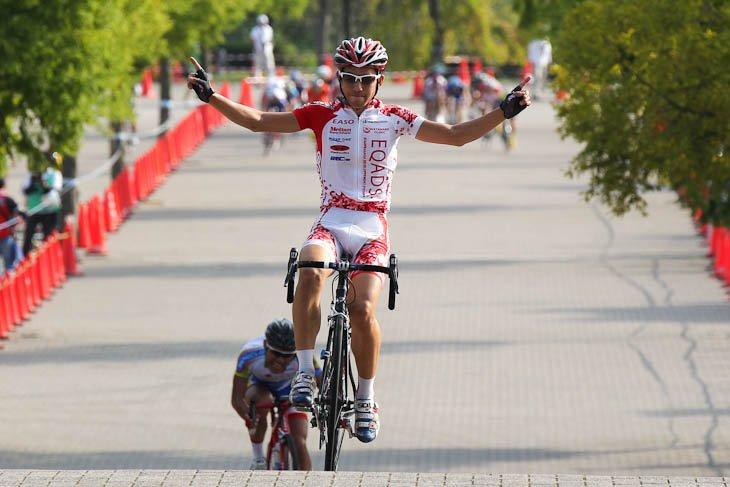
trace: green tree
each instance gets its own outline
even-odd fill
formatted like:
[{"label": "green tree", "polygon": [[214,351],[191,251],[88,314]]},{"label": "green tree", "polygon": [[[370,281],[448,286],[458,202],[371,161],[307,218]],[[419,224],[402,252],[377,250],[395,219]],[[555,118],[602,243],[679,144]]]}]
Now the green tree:
[{"label": "green tree", "polygon": [[[394,69],[420,69],[434,61],[433,53],[441,52],[445,55],[461,54],[481,56],[490,62],[499,63],[518,60],[524,53],[518,34],[518,15],[512,8],[511,2],[502,0],[379,0],[359,6],[371,9],[370,22],[359,27],[367,34],[380,39],[388,49]],[[438,46],[439,40],[437,24],[441,26],[443,47]],[[439,18],[433,18],[436,11]]]},{"label": "green tree", "polygon": [[72,156],[78,151],[85,124],[97,121],[100,116],[115,119],[131,116],[129,101],[135,74],[133,61],[151,55],[155,32],[164,30],[164,18],[154,15],[162,0],[25,0],[21,1],[1,0],[0,5],[6,16],[0,26],[0,55],[4,60],[5,69],[0,83],[0,173],[6,172],[8,160],[21,155],[27,156],[30,169],[40,169],[47,163],[46,152],[51,149]]},{"label": "green tree", "polygon": [[572,163],[568,175],[588,174],[590,182],[585,199],[598,198],[619,215],[633,209],[646,210],[645,193],[669,187],[679,191],[685,204],[702,210],[709,222],[730,225],[730,162],[727,158],[730,100],[727,88],[730,83],[730,3],[723,0],[653,0],[649,3],[638,0],[586,0],[570,12],[563,23],[563,30],[557,40],[557,86],[571,95],[558,109],[563,136],[573,136],[585,146]]}]

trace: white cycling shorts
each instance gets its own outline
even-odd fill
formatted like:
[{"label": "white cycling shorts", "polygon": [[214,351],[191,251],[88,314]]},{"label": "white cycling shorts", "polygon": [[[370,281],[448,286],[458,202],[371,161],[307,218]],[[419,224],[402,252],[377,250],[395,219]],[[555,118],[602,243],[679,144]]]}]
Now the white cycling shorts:
[{"label": "white cycling shorts", "polygon": [[[328,258],[334,261],[338,260],[346,254],[353,257],[352,262],[362,264],[388,266],[390,245],[389,240],[387,219],[384,213],[368,212],[332,207],[325,211],[314,224],[307,239],[301,246],[318,245],[326,249],[328,253]],[[375,273],[383,283],[385,278],[383,273]],[[353,278],[364,271],[352,272]]]}]

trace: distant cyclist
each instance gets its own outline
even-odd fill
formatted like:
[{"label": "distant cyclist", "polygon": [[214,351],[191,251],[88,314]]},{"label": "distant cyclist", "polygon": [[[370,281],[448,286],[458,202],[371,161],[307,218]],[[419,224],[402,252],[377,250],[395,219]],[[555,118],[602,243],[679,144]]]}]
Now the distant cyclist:
[{"label": "distant cyclist", "polygon": [[464,117],[464,111],[467,105],[467,100],[468,96],[466,87],[463,80],[456,74],[452,74],[447,78],[446,89],[446,100],[449,122],[453,124],[456,123],[460,123]]},{"label": "distant cyclist", "polygon": [[[251,466],[252,470],[266,469],[266,464],[263,447],[268,422],[265,417],[259,417],[254,425],[249,414],[251,403],[274,403],[289,397],[291,382],[299,367],[295,351],[293,325],[288,319],[283,318],[272,321],[266,328],[265,335],[254,339],[246,343],[239,355],[233,380],[232,395],[231,399],[233,408],[244,421],[249,431],[254,460]],[[303,470],[311,470],[311,461],[306,445],[308,426],[308,419],[306,413],[290,408],[284,412],[289,416],[290,433],[298,452],[298,459]],[[315,375],[321,373],[318,364],[315,364]]]},{"label": "distant cyclist", "polygon": [[425,79],[421,98],[425,104],[425,115],[427,119],[440,122],[444,122],[444,111],[446,107],[446,91],[447,81],[444,75],[446,67],[442,64],[436,64],[429,72]]},{"label": "distant cyclist", "polygon": [[[521,85],[507,95],[498,108],[477,119],[453,125],[426,120],[406,107],[385,104],[376,98],[388,60],[387,52],[379,41],[359,37],[343,40],[336,50],[334,61],[342,97],[333,103],[311,103],[291,112],[269,113],[236,103],[213,91],[204,70],[193,58],[197,71],[188,78],[188,83],[202,101],[209,103],[233,122],[254,131],[294,132],[311,129],[316,136],[316,161],[322,189],[320,211],[299,254],[302,261],[334,261],[348,253],[356,263],[387,266],[390,246],[387,218],[394,174],[397,164],[397,143],[400,137],[407,136],[426,142],[459,146],[480,138],[507,118],[515,116],[530,104],[529,94]],[[352,299],[349,304],[352,346],[359,377],[356,391],[354,433],[361,442],[370,442],[376,438],[379,428],[379,410],[374,398],[374,383],[380,351],[380,329],[375,314],[384,279],[379,273],[355,272],[352,276]],[[300,272],[294,298],[293,311],[299,371],[292,384],[291,401],[297,408],[307,409],[312,407],[316,387],[313,359],[316,338],[321,324],[320,297],[332,270],[304,268]]]}]

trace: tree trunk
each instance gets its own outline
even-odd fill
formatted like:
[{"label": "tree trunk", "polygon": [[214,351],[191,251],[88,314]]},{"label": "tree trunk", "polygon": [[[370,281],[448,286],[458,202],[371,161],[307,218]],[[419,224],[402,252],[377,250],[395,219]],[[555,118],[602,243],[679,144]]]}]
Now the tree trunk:
[{"label": "tree trunk", "polygon": [[435,29],[434,38],[432,43],[431,56],[431,65],[439,62],[443,62],[444,49],[443,42],[443,35],[444,31],[440,16],[439,0],[429,0],[429,13],[434,23]]},{"label": "tree trunk", "polygon": [[[160,125],[164,124],[170,117],[170,102],[171,86],[170,65],[169,58],[163,57],[159,60],[160,76],[159,74],[161,106],[160,104]],[[159,135],[164,135],[164,131],[163,133]]]},{"label": "tree trunk", "polygon": [[122,131],[122,122],[111,122],[112,131],[114,135],[110,141],[110,156],[114,155],[120,148],[122,152],[118,160],[112,165],[111,172],[111,179],[113,180],[123,169],[125,165],[124,160],[124,147],[123,143],[118,137]]},{"label": "tree trunk", "polygon": [[[78,199],[78,189],[74,187],[62,195],[62,221],[65,221],[66,216],[75,214],[75,210]],[[62,170],[61,170],[64,182],[75,179],[77,175],[77,171],[76,156],[64,155],[63,158]]]},{"label": "tree trunk", "polygon": [[331,19],[329,7],[329,0],[319,0],[319,31],[317,35],[318,63],[322,63],[322,56],[329,51],[328,41],[329,39]]},{"label": "tree trunk", "polygon": [[351,29],[350,0],[343,0],[343,24],[344,38],[347,39],[351,38]]}]

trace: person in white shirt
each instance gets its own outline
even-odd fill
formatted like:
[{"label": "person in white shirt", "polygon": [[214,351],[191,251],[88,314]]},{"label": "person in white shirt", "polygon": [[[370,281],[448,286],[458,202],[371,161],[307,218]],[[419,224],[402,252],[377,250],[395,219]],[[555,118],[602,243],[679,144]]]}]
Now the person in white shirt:
[{"label": "person in white shirt", "polygon": [[265,69],[267,76],[273,76],[275,73],[275,63],[273,49],[273,30],[269,23],[268,15],[262,14],[257,17],[257,24],[252,30],[250,35],[253,42],[254,52],[254,76],[262,76],[262,68]]},{"label": "person in white shirt", "polygon": [[548,68],[552,61],[552,49],[550,41],[546,39],[535,39],[528,44],[528,59],[531,63],[533,67],[533,72],[535,81],[534,92],[534,97],[536,100],[538,96],[543,94],[546,87],[546,83],[548,74]]}]

